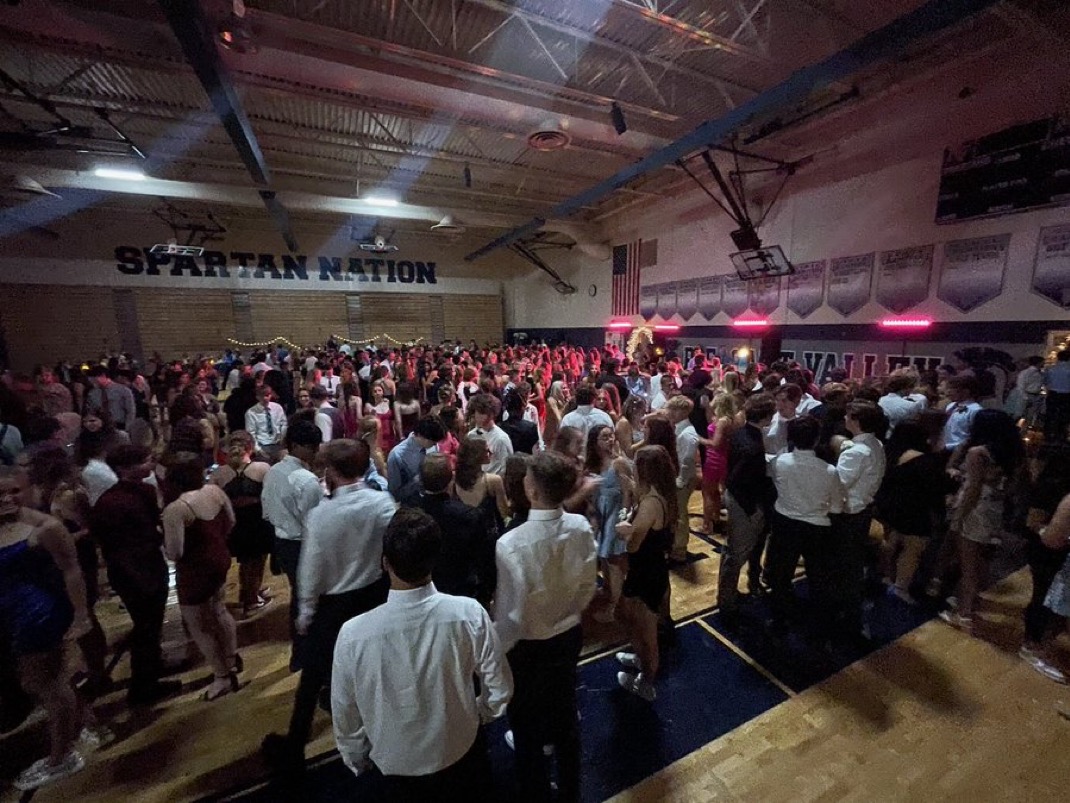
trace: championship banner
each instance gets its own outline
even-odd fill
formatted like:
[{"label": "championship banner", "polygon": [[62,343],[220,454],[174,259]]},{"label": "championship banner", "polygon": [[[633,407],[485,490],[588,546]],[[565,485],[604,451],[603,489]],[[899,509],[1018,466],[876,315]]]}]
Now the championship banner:
[{"label": "championship banner", "polygon": [[670,320],[677,311],[677,282],[668,282],[658,286],[657,314],[665,320]]},{"label": "championship banner", "polygon": [[875,253],[862,255],[832,259],[829,274],[828,305],[846,317],[861,309],[870,300]]},{"label": "championship banner", "polygon": [[722,290],[723,276],[716,276],[699,279],[698,298],[698,310],[706,320],[711,320],[720,312],[722,304]]},{"label": "championship banner", "polygon": [[763,277],[748,282],[749,304],[750,309],[757,315],[767,315],[773,313],[780,305],[781,283],[780,277]]},{"label": "championship banner", "polygon": [[678,288],[677,312],[683,320],[688,320],[694,316],[698,308],[698,295],[699,279],[690,279],[677,282]]},{"label": "championship banner", "polygon": [[644,319],[648,321],[652,320],[657,311],[658,285],[647,285],[640,288],[639,313]]},{"label": "championship banner", "polygon": [[795,272],[787,277],[787,299],[786,304],[789,310],[793,312],[801,318],[805,318],[817,310],[822,304],[826,264],[825,260],[795,264]]},{"label": "championship banner", "polygon": [[731,275],[727,275],[723,279],[722,307],[725,313],[733,318],[737,317],[747,310],[749,306],[749,298],[747,282]]},{"label": "championship banner", "polygon": [[923,246],[882,252],[879,256],[878,284],[876,294],[876,301],[894,313],[899,314],[918,305],[928,297],[933,263],[934,245]]},{"label": "championship banner", "polygon": [[1041,229],[1035,263],[1032,285],[1032,290],[1065,309],[1070,308],[1070,225],[1059,225]]},{"label": "championship banner", "polygon": [[944,244],[942,250],[942,263],[937,297],[962,312],[968,312],[999,295],[1002,290],[1011,237],[1010,233],[998,235],[952,241]]}]

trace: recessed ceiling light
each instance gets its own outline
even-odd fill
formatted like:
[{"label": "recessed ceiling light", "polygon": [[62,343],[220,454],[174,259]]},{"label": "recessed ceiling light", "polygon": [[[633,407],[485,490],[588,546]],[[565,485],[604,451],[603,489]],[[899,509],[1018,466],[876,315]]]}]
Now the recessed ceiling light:
[{"label": "recessed ceiling light", "polygon": [[376,196],[369,196],[360,200],[370,205],[385,207],[397,207],[399,203],[398,199]]},{"label": "recessed ceiling light", "polygon": [[145,175],[142,171],[134,169],[108,168],[98,168],[94,170],[94,175],[101,178],[106,178],[131,181],[142,181],[146,179]]}]

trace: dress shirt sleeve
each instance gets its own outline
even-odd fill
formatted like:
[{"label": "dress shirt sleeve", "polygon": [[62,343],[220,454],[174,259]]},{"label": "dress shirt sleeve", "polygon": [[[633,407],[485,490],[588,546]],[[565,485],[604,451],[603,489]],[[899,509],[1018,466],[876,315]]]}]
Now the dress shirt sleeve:
[{"label": "dress shirt sleeve", "polygon": [[494,603],[495,624],[503,653],[507,654],[520,639],[526,596],[522,574],[514,556],[507,553],[499,540],[496,547],[495,560],[497,579]]},{"label": "dress shirt sleeve", "polygon": [[400,499],[404,484],[402,468],[402,457],[399,451],[401,444],[391,451],[387,458],[387,485],[390,492],[396,499]]},{"label": "dress shirt sleeve", "polygon": [[477,650],[477,672],[480,682],[481,691],[478,705],[481,722],[487,723],[501,716],[512,696],[513,686],[511,672],[503,652],[497,633],[489,616],[485,610],[480,609],[480,619],[474,626],[475,645]]},{"label": "dress shirt sleeve", "polygon": [[121,395],[123,399],[122,405],[123,409],[123,420],[125,430],[129,431],[136,418],[136,409],[133,394],[130,389],[120,385],[123,391]]},{"label": "dress shirt sleeve", "polygon": [[680,463],[680,470],[677,480],[677,487],[681,489],[692,486],[697,470],[697,436],[693,436],[689,431],[683,438],[684,447],[678,456]]},{"label": "dress shirt sleeve", "polygon": [[298,620],[306,625],[310,624],[315,613],[319,597],[322,592],[320,588],[320,580],[322,576],[320,565],[325,559],[329,560],[331,556],[324,556],[317,535],[317,510],[313,509],[305,519],[304,534],[301,543],[298,567],[298,589],[299,595]]},{"label": "dress shirt sleeve", "polygon": [[278,411],[277,419],[275,424],[276,434],[276,442],[282,443],[288,427],[288,423],[285,411],[282,406],[272,402],[273,407],[271,412]]},{"label": "dress shirt sleeve", "polygon": [[322,412],[317,412],[315,416],[315,423],[321,432],[322,436],[322,442],[326,443],[332,440],[333,430],[332,422],[329,416]]},{"label": "dress shirt sleeve", "polygon": [[369,769],[371,765],[369,757],[371,746],[355,694],[357,680],[355,673],[359,665],[356,656],[350,628],[344,627],[335,645],[331,683],[331,706],[332,722],[337,749],[352,772],[358,776]]},{"label": "dress shirt sleeve", "polygon": [[311,511],[324,499],[323,490],[316,478],[303,475],[294,482],[296,505],[295,516],[302,524],[302,537]]},{"label": "dress shirt sleeve", "polygon": [[257,419],[252,407],[245,414],[245,429],[253,437],[255,446],[260,446],[260,439],[258,435]]},{"label": "dress shirt sleeve", "polygon": [[866,466],[866,462],[861,449],[850,447],[839,453],[836,469],[839,479],[847,492],[861,477]]},{"label": "dress shirt sleeve", "polygon": [[586,518],[581,517],[583,521],[582,531],[585,537],[583,541],[584,550],[582,555],[583,563],[581,578],[575,590],[575,609],[580,615],[587,608],[594,596],[597,588],[598,558],[597,551],[597,539],[593,529]]},{"label": "dress shirt sleeve", "polygon": [[830,481],[829,514],[838,514],[844,511],[845,492],[836,467],[829,465],[828,472],[830,476]]}]

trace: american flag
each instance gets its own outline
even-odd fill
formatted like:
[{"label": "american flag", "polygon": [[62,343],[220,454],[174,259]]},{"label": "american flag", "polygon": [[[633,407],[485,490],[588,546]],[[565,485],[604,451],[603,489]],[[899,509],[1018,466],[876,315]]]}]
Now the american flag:
[{"label": "american flag", "polygon": [[639,311],[640,281],[640,240],[626,245],[613,246],[612,255],[612,290],[611,297],[612,315],[619,316],[636,315]]}]

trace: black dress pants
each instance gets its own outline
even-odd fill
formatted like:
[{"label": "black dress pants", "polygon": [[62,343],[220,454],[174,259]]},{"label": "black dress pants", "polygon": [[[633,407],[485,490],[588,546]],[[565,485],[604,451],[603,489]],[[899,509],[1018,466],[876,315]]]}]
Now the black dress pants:
[{"label": "black dress pants", "polygon": [[287,578],[290,588],[290,600],[289,613],[292,648],[290,664],[292,672],[301,669],[303,662],[304,644],[305,638],[296,633],[296,621],[298,613],[298,601],[297,570],[300,554],[301,540],[285,539],[276,536],[274,543],[274,553],[275,561]]},{"label": "black dress pants", "polygon": [[862,630],[866,563],[869,550],[869,533],[873,515],[872,505],[856,513],[843,513],[833,517],[833,539],[837,567],[835,576],[837,629],[842,636],[852,637],[860,635]]},{"label": "black dress pants", "polygon": [[442,801],[446,803],[489,803],[494,797],[492,773],[484,735],[480,728],[472,745],[463,757],[453,764],[435,773],[419,776],[383,775],[385,796],[388,803],[412,803],[416,801]]},{"label": "black dress pants", "polygon": [[559,635],[545,640],[522,640],[507,655],[514,680],[514,694],[507,711],[514,738],[516,767],[520,799],[524,801],[549,801],[551,796],[549,759],[543,753],[543,745],[553,745],[557,768],[558,800],[579,801],[581,752],[576,697],[577,663],[582,645],[582,632],[579,625]]},{"label": "black dress pants", "polygon": [[780,620],[785,620],[794,612],[795,598],[792,583],[800,556],[804,559],[810,586],[810,594],[815,603],[823,596],[827,596],[827,578],[823,577],[825,566],[816,554],[820,544],[828,538],[831,528],[796,520],[774,511],[772,518],[771,534],[766,554],[765,575],[771,590],[771,600],[774,616]]},{"label": "black dress pants", "polygon": [[166,563],[161,559],[156,572],[125,572],[119,567],[109,566],[109,579],[113,589],[122,601],[133,624],[128,641],[131,659],[131,677],[130,692],[134,694],[151,691],[160,678],[162,668],[161,645],[162,629],[168,592],[168,577]]},{"label": "black dress pants", "polygon": [[1063,565],[1067,557],[1067,551],[1051,549],[1043,544],[1037,534],[1029,532],[1027,541],[1026,554],[1032,577],[1033,588],[1030,601],[1024,612],[1025,635],[1028,640],[1035,643],[1041,643],[1062,619],[1044,605],[1045,598],[1055,577]]},{"label": "black dress pants", "polygon": [[371,585],[345,593],[321,596],[309,630],[305,647],[304,662],[297,690],[288,734],[292,745],[302,750],[308,740],[320,690],[330,682],[335,644],[341,629],[347,621],[382,604],[386,600],[389,589],[389,582],[385,576]]}]

